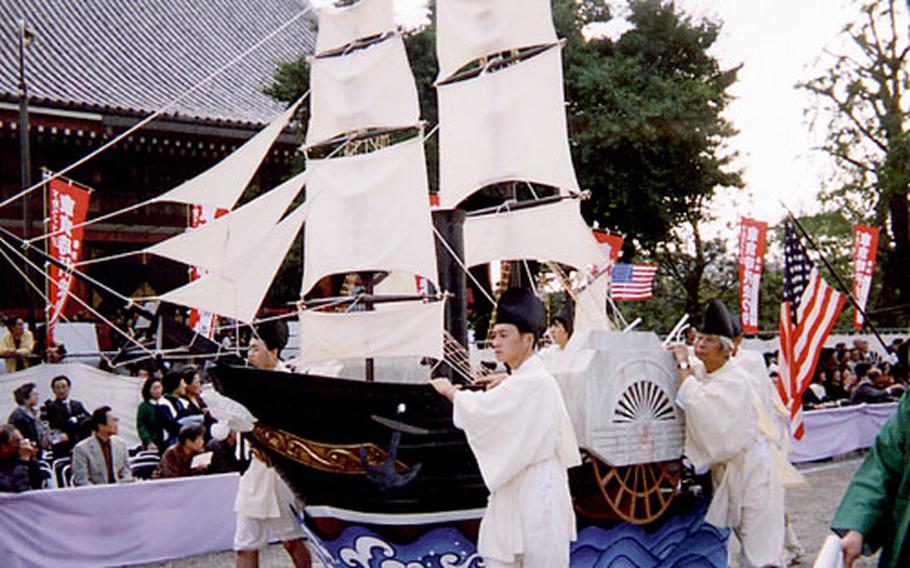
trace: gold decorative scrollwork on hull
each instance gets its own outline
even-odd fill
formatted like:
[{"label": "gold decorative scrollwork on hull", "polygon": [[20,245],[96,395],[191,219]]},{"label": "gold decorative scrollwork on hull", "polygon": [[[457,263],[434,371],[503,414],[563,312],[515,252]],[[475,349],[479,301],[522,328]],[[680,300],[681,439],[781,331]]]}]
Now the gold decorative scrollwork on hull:
[{"label": "gold decorative scrollwork on hull", "polygon": [[[355,444],[325,444],[305,439],[289,432],[257,424],[252,433],[254,439],[269,449],[287,458],[307,466],[324,472],[355,475],[367,473],[360,458],[360,450],[364,448],[367,459],[371,465],[378,466],[388,458],[388,452],[373,443]],[[411,467],[397,459],[395,464],[397,472],[404,473],[410,471]]]}]

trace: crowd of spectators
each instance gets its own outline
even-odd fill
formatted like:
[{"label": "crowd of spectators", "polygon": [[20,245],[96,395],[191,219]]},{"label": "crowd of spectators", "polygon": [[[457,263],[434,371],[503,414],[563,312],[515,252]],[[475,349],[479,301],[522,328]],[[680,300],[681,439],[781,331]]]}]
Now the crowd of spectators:
[{"label": "crowd of spectators", "polygon": [[194,365],[182,365],[166,371],[146,367],[138,370],[137,375],[144,376],[141,401],[136,410],[136,430],[142,444],[130,449],[118,435],[119,418],[110,406],[101,406],[90,413],[83,404],[69,395],[74,386],[69,376],[61,375],[52,379],[51,388],[54,396],[39,407],[41,394],[35,383],[24,383],[13,391],[16,407],[0,430],[0,492],[17,492],[51,486],[97,485],[129,482],[139,478],[166,478],[244,470],[247,464],[236,433],[214,419],[202,395],[202,375]]},{"label": "crowd of spectators", "polygon": [[[898,400],[907,388],[907,341],[895,340],[889,347],[886,357],[871,349],[866,339],[856,339],[850,347],[840,342],[833,348],[822,349],[812,382],[803,394],[802,402],[805,408],[813,408],[854,404],[892,402]],[[773,362],[770,369],[775,370]]]}]

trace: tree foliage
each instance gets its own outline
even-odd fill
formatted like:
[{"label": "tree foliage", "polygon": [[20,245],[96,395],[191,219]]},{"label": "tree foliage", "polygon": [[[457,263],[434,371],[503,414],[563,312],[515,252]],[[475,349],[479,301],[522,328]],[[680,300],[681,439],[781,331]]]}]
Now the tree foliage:
[{"label": "tree foliage", "polygon": [[[832,156],[838,168],[832,184],[821,198],[842,212],[853,222],[865,222],[883,229],[879,252],[883,276],[881,293],[874,300],[893,305],[910,303],[910,212],[908,208],[908,188],[910,184],[910,135],[907,90],[910,86],[910,40],[905,9],[898,0],[867,0],[859,4],[856,20],[847,25],[842,33],[848,44],[841,53],[827,53],[828,68],[822,73],[800,85],[814,95],[815,105],[810,111],[815,127],[825,132],[826,138],[821,150]],[[885,323],[899,323],[893,319]]]}]

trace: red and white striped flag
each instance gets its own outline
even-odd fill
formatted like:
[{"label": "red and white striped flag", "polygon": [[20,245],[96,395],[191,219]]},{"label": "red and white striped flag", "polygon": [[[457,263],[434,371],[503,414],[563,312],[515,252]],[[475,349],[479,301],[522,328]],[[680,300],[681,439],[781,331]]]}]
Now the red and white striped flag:
[{"label": "red and white striped flag", "polygon": [[629,301],[649,299],[653,297],[652,285],[657,269],[657,265],[645,264],[626,264],[620,263],[613,266],[611,274],[611,296],[613,300],[622,300]]},{"label": "red and white striped flag", "polygon": [[780,340],[778,390],[780,397],[790,411],[790,417],[794,438],[801,439],[804,433],[802,418],[802,395],[811,383],[822,348],[844,306],[844,297],[828,285],[812,264],[792,225],[788,224],[785,232],[786,240],[784,280],[784,298],[780,312]]}]

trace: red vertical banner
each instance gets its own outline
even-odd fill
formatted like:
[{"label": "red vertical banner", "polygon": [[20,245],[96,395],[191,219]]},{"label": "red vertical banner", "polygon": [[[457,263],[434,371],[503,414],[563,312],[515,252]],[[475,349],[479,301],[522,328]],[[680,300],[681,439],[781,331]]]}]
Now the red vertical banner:
[{"label": "red vertical banner", "polygon": [[[190,312],[189,322],[190,328],[197,333],[210,339],[214,336],[215,314],[208,312],[198,310],[194,308]],[[199,205],[193,205],[191,211],[190,227],[194,228],[202,226],[228,213],[228,210],[209,206]],[[208,271],[200,267],[193,266],[189,269],[190,275],[190,280],[194,281],[208,274]]]},{"label": "red vertical banner", "polygon": [[760,287],[766,243],[767,223],[747,218],[742,218],[739,240],[739,269],[741,326],[744,333],[757,333],[759,326],[760,307],[759,303]]},{"label": "red vertical banner", "polygon": [[[876,228],[857,224],[854,231],[854,296],[864,311],[867,302],[871,287],[876,259],[880,231]],[[864,320],[859,310],[855,310],[854,327],[859,330],[863,328]]]},{"label": "red vertical banner", "polygon": [[603,251],[605,257],[609,259],[608,263],[600,266],[596,266],[592,268],[592,276],[596,277],[603,272],[607,270],[618,261],[624,241],[624,236],[616,234],[611,234],[605,231],[595,229],[593,232],[595,238]]},{"label": "red vertical banner", "polygon": [[[74,268],[81,255],[84,231],[83,227],[75,227],[85,222],[89,205],[90,192],[58,178],[49,181],[49,231],[53,236],[49,239],[48,254],[70,269]],[[47,317],[48,326],[47,335],[47,344],[52,345],[55,324],[63,312],[69,296],[73,282],[73,274],[53,263],[49,269]]]}]

